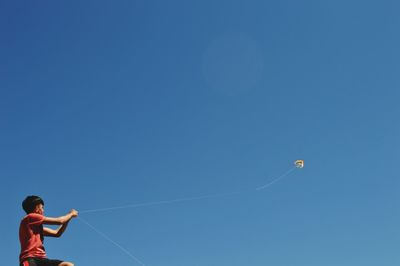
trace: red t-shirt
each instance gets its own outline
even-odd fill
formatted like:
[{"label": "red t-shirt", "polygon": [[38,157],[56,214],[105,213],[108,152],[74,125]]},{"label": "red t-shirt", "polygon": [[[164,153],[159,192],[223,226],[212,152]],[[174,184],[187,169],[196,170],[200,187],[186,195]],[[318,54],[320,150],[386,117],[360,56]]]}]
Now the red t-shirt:
[{"label": "red t-shirt", "polygon": [[30,213],[21,220],[19,231],[19,238],[21,246],[20,260],[21,262],[25,259],[31,257],[42,258],[46,258],[46,254],[45,249],[43,245],[43,227],[42,223],[44,219],[44,216],[36,213]]}]

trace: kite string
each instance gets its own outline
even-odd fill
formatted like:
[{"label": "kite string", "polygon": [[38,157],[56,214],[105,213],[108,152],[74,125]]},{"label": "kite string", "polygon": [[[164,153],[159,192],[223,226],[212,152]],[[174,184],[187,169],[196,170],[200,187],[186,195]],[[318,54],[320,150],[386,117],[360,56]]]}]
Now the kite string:
[{"label": "kite string", "polygon": [[104,208],[92,209],[80,211],[80,213],[90,213],[108,211],[120,209],[133,208],[148,206],[162,205],[167,204],[182,202],[214,198],[229,196],[233,195],[242,194],[250,192],[254,192],[254,190],[259,191],[268,188],[288,175],[297,168],[292,166],[290,169],[268,183],[262,186],[249,190],[232,192],[224,193],[212,194],[194,197],[181,198],[169,200],[165,200],[152,202],[141,203],[125,205]]},{"label": "kite string", "polygon": [[279,181],[288,175],[294,170],[297,168],[295,167],[293,167],[278,177],[273,179],[272,181],[262,186],[256,188],[257,191],[262,190],[270,186]]},{"label": "kite string", "polygon": [[194,197],[181,198],[169,200],[165,200],[153,202],[141,203],[125,205],[112,207],[95,209],[80,211],[80,213],[88,213],[99,212],[115,210],[120,209],[132,208],[148,206],[161,205],[175,203],[189,201],[199,200],[204,199],[221,197],[236,194],[241,194],[249,191],[239,191],[237,192],[223,193],[206,195]]},{"label": "kite string", "polygon": [[119,244],[113,240],[105,234],[96,228],[84,219],[78,216],[77,218],[82,222],[92,229],[94,231],[105,239],[112,243],[114,245],[140,265],[145,266],[145,264],[130,252]]},{"label": "kite string", "polygon": [[[254,189],[250,190],[226,193],[213,194],[195,197],[182,198],[178,199],[168,200],[153,202],[134,204],[120,206],[107,208],[87,210],[82,211],[79,213],[84,213],[106,211],[120,209],[154,205],[169,204],[179,202],[198,200],[210,198],[224,197],[224,196],[254,192]],[[145,266],[145,264],[130,252],[105,234],[96,228],[84,219],[80,217],[76,217],[80,220],[94,231],[105,239],[110,242],[122,251],[132,259],[136,262],[143,266]],[[267,188],[271,186],[285,177],[291,173],[296,167],[293,167],[281,175],[274,179],[268,183],[262,186],[255,188],[255,191],[259,191]]]}]

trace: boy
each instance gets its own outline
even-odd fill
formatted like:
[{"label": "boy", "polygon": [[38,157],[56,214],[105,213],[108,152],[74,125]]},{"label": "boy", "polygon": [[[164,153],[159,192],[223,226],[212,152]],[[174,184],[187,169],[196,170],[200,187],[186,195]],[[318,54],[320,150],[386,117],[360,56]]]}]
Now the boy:
[{"label": "boy", "polygon": [[[71,219],[78,216],[78,212],[73,209],[66,215],[54,218],[44,216],[44,202],[39,196],[27,196],[21,205],[27,214],[21,221],[19,231],[19,237],[21,246],[20,261],[20,266],[74,266],[74,263],[66,262],[59,260],[52,260],[47,258],[44,246],[43,245],[44,237],[60,237],[66,229],[68,224]],[[51,229],[43,226],[43,224],[60,225],[57,229]]]}]

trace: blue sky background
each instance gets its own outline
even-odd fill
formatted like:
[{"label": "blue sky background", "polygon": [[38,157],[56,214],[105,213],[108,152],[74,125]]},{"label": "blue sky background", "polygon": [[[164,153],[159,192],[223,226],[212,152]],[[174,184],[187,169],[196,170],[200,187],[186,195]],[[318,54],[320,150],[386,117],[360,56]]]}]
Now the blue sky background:
[{"label": "blue sky background", "polygon": [[[74,208],[81,210],[246,190],[262,185],[291,167],[294,159],[305,158],[306,166],[268,189],[253,193],[165,205],[83,214],[83,218],[150,266],[241,266],[245,265],[304,266],[398,266],[400,262],[398,248],[400,241],[400,202],[398,164],[400,157],[400,75],[399,1],[393,1],[119,1],[45,1],[1,1],[0,6],[0,170],[3,213],[1,221],[1,257],[4,265],[17,265],[19,252],[18,225],[24,214],[19,204],[27,194],[36,194],[44,197],[47,216],[59,216]],[[49,257],[69,260],[78,265],[139,265],[120,250],[78,220],[74,220],[62,238],[45,240]]]}]

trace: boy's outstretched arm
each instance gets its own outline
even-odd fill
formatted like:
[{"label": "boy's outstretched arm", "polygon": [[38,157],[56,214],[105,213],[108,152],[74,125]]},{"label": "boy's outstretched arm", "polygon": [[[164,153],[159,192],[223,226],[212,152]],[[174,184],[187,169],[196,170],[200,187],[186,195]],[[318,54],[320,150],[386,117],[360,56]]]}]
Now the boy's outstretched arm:
[{"label": "boy's outstretched arm", "polygon": [[69,213],[63,216],[57,217],[44,217],[43,224],[46,224],[61,225],[60,227],[56,229],[52,229],[45,227],[43,229],[43,236],[59,237],[61,236],[67,227],[70,220],[73,218],[78,216],[78,212],[76,210],[72,209]]},{"label": "boy's outstretched arm", "polygon": [[59,237],[63,234],[66,229],[68,225],[69,221],[60,226],[56,229],[52,229],[47,227],[43,227],[43,235],[47,237]]}]

